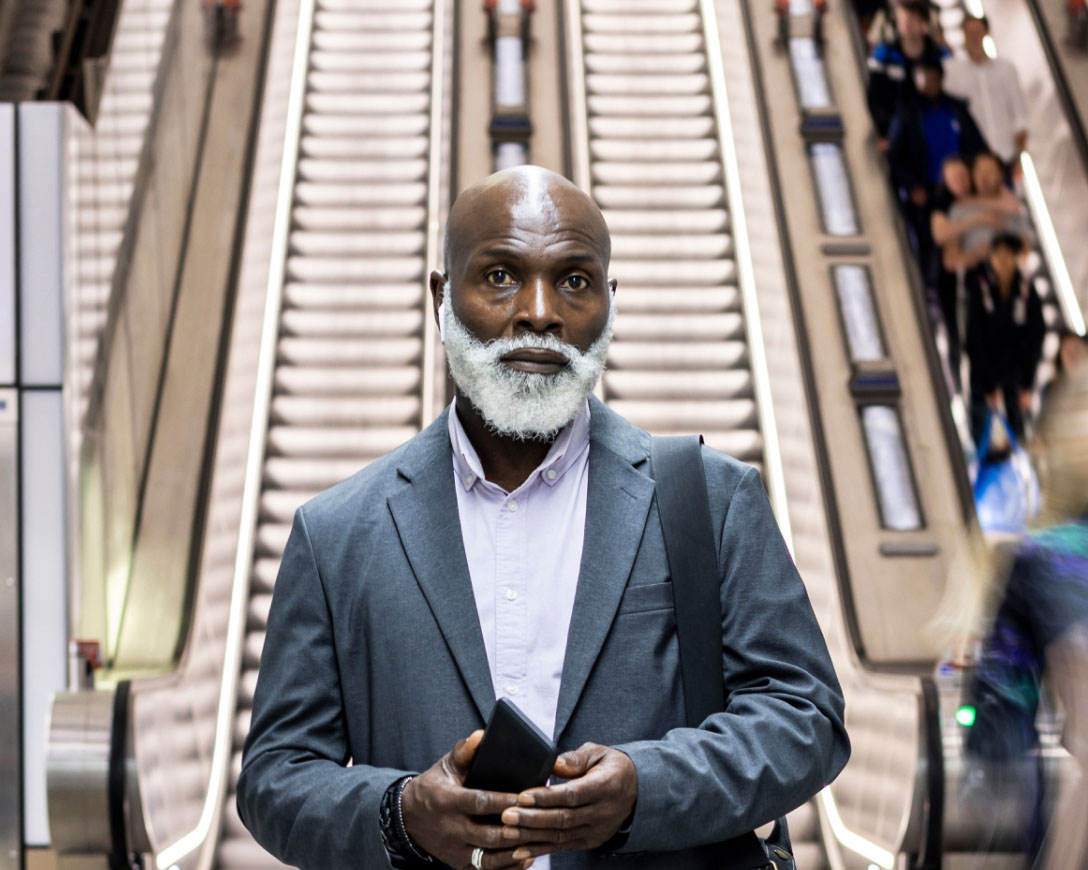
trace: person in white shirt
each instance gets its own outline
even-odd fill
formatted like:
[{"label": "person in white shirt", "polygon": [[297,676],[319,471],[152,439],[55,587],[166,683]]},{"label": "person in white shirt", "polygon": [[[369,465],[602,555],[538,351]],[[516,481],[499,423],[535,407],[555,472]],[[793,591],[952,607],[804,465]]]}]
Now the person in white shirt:
[{"label": "person in white shirt", "polygon": [[944,87],[947,92],[967,101],[971,112],[989,145],[1012,171],[1016,171],[1020,153],[1026,150],[1028,137],[1026,104],[1018,75],[1013,63],[1001,58],[992,58],[986,53],[984,42],[989,32],[988,20],[984,17],[967,16],[963,25],[966,55],[946,61]]}]

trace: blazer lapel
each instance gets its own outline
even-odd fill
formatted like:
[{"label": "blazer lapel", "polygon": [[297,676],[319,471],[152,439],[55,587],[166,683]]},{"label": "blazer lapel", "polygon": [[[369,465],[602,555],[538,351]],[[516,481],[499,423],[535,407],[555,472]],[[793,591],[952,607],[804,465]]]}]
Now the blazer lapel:
[{"label": "blazer lapel", "polygon": [[[638,550],[654,490],[653,481],[632,467],[632,462],[595,438],[591,443],[585,532],[579,579],[568,636],[557,709],[554,737],[559,740],[580,697],[615,616]],[[592,409],[595,431],[599,415],[612,413],[595,403]]]},{"label": "blazer lapel", "polygon": [[486,721],[495,700],[493,687],[463,544],[451,463],[446,417],[442,415],[421,438],[420,449],[426,454],[414,463],[406,460],[400,470],[410,483],[387,500],[401,542],[416,578],[482,719]]}]

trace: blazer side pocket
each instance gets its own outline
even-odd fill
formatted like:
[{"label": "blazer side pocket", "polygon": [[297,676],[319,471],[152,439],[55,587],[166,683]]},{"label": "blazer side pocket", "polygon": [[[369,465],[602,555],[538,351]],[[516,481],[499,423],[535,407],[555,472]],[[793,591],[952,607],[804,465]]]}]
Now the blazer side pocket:
[{"label": "blazer side pocket", "polygon": [[662,582],[628,587],[621,600],[618,611],[618,615],[673,609],[673,594],[671,582]]}]

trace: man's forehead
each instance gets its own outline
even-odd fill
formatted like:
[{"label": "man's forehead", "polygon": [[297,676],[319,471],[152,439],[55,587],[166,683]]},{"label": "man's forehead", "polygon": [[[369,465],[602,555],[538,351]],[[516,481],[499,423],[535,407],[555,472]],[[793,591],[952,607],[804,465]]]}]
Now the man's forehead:
[{"label": "man's forehead", "polygon": [[504,242],[515,244],[545,237],[552,243],[567,241],[572,246],[586,246],[608,257],[609,241],[607,227],[599,210],[589,197],[561,176],[535,167],[527,167],[519,171],[496,173],[467,190],[455,204],[450,215],[450,243],[460,256],[473,256],[477,251]]}]

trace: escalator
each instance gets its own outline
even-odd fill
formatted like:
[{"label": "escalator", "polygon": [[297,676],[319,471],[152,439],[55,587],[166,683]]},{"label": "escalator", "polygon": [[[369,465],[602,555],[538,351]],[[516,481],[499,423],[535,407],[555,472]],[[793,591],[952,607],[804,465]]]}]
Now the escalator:
[{"label": "escalator", "polygon": [[[274,582],[294,512],[305,501],[412,437],[421,426],[427,241],[432,19],[431,0],[366,3],[320,0],[314,14],[286,272],[247,619],[243,669],[237,700],[232,785],[240,764],[241,743],[246,733]],[[224,828],[215,863],[220,868],[249,868],[271,863],[238,820],[232,786],[224,807]]]},{"label": "escalator", "polygon": [[[235,814],[234,793],[273,585],[293,513],[302,502],[415,434],[439,409],[444,384],[424,288],[427,268],[439,262],[450,122],[447,0],[304,0],[278,4],[231,347],[189,648],[176,675],[132,684],[128,846],[153,855],[158,870],[277,866],[252,840]],[[841,520],[821,500],[817,457],[800,374],[790,369],[783,392],[772,391],[766,348],[795,341],[788,311],[762,333],[768,285],[754,286],[771,253],[763,239],[779,236],[772,210],[755,198],[749,222],[727,114],[755,102],[741,87],[726,93],[715,9],[729,6],[703,0],[572,0],[563,5],[572,176],[601,204],[613,234],[613,272],[621,287],[615,339],[601,390],[611,407],[654,433],[701,431],[710,445],[761,467],[782,526],[810,521],[796,555],[847,690],[850,726],[866,733],[845,788],[800,808],[790,819],[800,865],[810,868],[892,867],[898,853],[914,848],[917,809],[927,795],[915,772],[926,761],[920,679],[866,674],[858,663],[837,573],[856,553],[835,553],[827,529]],[[946,467],[932,456],[919,481],[937,529],[857,534],[852,545],[909,566],[960,531],[932,506],[955,501],[951,485],[927,487]],[[861,466],[865,444],[849,440],[856,515],[877,516]],[[759,212],[767,228],[756,256],[749,236]],[[880,566],[895,587],[895,570],[869,553],[865,569]],[[907,416],[911,439],[933,430]],[[860,431],[853,403],[840,416]],[[867,636],[870,654],[893,655]],[[915,585],[924,603],[932,578]],[[879,842],[858,846],[859,830]],[[838,370],[828,385],[848,381]],[[779,434],[775,416],[791,424]]]}]

